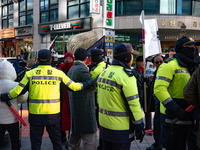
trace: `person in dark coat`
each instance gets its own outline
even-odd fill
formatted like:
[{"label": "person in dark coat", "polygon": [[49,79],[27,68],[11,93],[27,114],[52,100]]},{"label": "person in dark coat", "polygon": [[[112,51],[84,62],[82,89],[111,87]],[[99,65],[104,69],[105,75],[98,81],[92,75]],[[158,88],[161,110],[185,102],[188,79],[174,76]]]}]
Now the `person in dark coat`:
[{"label": "person in dark coat", "polygon": [[[94,93],[93,89],[86,89],[81,92],[73,92],[69,91],[70,108],[71,116],[71,132],[68,146],[69,150],[72,150],[79,149],[80,143],[82,139],[84,150],[92,150],[96,149],[96,134],[97,128],[96,124],[95,107],[95,100]],[[74,65],[69,69],[68,76],[74,81],[80,81],[91,80],[92,78],[88,68],[85,64],[87,56],[87,53],[85,49],[79,48],[74,52],[75,60]]]},{"label": "person in dark coat", "polygon": [[26,48],[24,51],[24,55],[23,59],[27,61],[28,57],[28,51],[27,53]]},{"label": "person in dark coat", "polygon": [[14,67],[17,74],[19,74],[21,71],[21,67],[19,66],[19,62],[25,62],[23,61],[25,60],[21,59],[21,55],[17,55],[16,59],[13,63],[13,67]]},{"label": "person in dark coat", "polygon": [[[133,73],[135,77],[137,80],[138,91],[139,95],[140,103],[142,108],[145,109],[144,104],[144,80],[143,67],[144,65],[143,60],[143,56],[138,56],[136,59],[136,64],[133,70]],[[144,110],[145,114],[145,130],[147,130],[152,128],[151,117],[151,112],[149,112],[146,110]]]}]

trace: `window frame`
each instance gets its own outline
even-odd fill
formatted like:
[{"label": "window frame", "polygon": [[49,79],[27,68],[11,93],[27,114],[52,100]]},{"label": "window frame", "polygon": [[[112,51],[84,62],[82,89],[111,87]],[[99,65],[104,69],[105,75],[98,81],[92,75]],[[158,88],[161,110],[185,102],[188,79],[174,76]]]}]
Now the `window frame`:
[{"label": "window frame", "polygon": [[[42,19],[41,14],[44,12],[49,12],[47,13],[48,15],[48,21],[47,22],[52,22],[60,20],[59,19],[59,11],[58,13],[59,5],[59,0],[57,0],[57,3],[55,3],[51,4],[50,1],[52,0],[47,0],[48,2],[48,9],[45,10],[45,4],[45,0],[43,0],[44,2],[44,7],[43,5],[44,9],[44,10],[41,10],[41,0],[39,1],[40,3],[40,8],[39,6],[40,10],[40,23],[46,23],[46,22],[42,22],[41,17]],[[50,12],[53,10],[57,10],[58,14],[58,16],[57,20],[51,21],[50,20]],[[57,4],[57,8],[51,8],[52,6],[56,6]]]},{"label": "window frame", "polygon": [[[18,18],[18,26],[32,25],[33,23],[33,22],[29,24],[27,22],[27,16],[29,15],[33,15],[33,8],[28,10],[27,8],[28,2],[27,4],[27,0],[24,0],[25,4],[25,10],[21,11],[20,10],[20,4],[21,2],[18,3],[18,7],[19,5],[18,10],[19,13]],[[25,16],[25,25],[20,25],[20,18],[22,17]],[[32,4],[34,1],[35,0],[32,0]],[[21,13],[24,13],[22,16]],[[31,12],[32,11],[32,13],[28,13]]]},{"label": "window frame", "polygon": [[[10,28],[14,27],[13,26],[13,25],[10,27],[9,26],[9,21],[10,19],[14,19],[13,16],[14,10],[14,6],[12,1],[11,0],[7,0],[5,1],[7,2],[2,2],[6,0],[2,0],[1,0],[2,4],[1,6],[2,6],[1,14],[2,12],[1,17],[1,21],[2,25],[1,28],[3,29]],[[13,5],[13,10],[12,14],[9,14],[9,6],[10,6]],[[3,15],[3,7],[7,7],[7,10],[6,15]],[[7,26],[8,27],[4,28],[3,23],[5,20],[7,24]]]},{"label": "window frame", "polygon": [[[127,16],[127,1],[129,0],[115,0],[116,4],[118,2],[123,2],[125,6],[124,7],[125,10],[121,10],[125,13],[123,14],[117,13],[118,8],[116,6],[115,9],[115,15],[118,16]],[[175,4],[175,13],[173,14],[161,14],[160,12],[160,8],[161,0],[159,0],[158,3],[159,3],[158,6],[158,13],[156,14],[146,14],[149,15],[174,15],[185,16],[185,14],[177,14],[177,10],[178,6],[177,7],[178,0],[174,0],[176,1]],[[199,1],[197,0],[191,0],[190,3],[191,7],[190,8],[190,14],[186,16],[193,16],[193,1]],[[144,0],[141,0],[141,10],[144,10],[143,6],[144,2]],[[140,15],[141,11],[140,13],[139,11],[137,15]],[[181,7],[183,10],[182,6]],[[133,13],[132,15],[134,15]]]},{"label": "window frame", "polygon": [[[71,1],[67,1],[67,19],[78,19],[76,18],[69,18],[69,12],[68,14],[69,8],[70,7],[77,6],[78,4],[78,18],[80,18],[89,17],[87,16],[81,17],[81,5],[89,3],[90,6],[90,0],[84,0],[86,1],[80,0],[76,0],[79,2],[74,4],[69,5],[69,2],[71,2]],[[91,14],[89,11],[89,16],[91,16]],[[84,2],[81,2],[82,1]]]}]

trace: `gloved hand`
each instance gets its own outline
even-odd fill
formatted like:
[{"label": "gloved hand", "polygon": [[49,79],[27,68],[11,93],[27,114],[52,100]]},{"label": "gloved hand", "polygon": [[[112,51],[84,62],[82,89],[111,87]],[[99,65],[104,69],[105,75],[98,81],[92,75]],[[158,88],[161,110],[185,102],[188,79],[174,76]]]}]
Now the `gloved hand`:
[{"label": "gloved hand", "polygon": [[89,85],[87,86],[93,85],[93,81],[91,77],[89,80],[88,78],[85,82]]},{"label": "gloved hand", "polygon": [[84,88],[82,89],[86,89],[93,84],[93,81],[91,77],[90,79],[88,79],[84,82],[82,82]]},{"label": "gloved hand", "polygon": [[88,85],[86,82],[82,82],[83,86],[83,89],[87,89]]},{"label": "gloved hand", "polygon": [[10,98],[9,98],[8,94],[10,93],[4,93],[0,95],[2,96],[0,98],[2,102],[4,102],[12,99]]},{"label": "gloved hand", "polygon": [[186,116],[187,112],[185,109],[178,107],[176,111],[174,112],[177,118],[181,120],[182,119]]},{"label": "gloved hand", "polygon": [[145,134],[144,125],[143,121],[142,123],[138,124],[135,124],[135,128],[136,128],[135,132],[136,140],[140,140],[140,144],[142,142]]},{"label": "gloved hand", "polygon": [[143,140],[145,134],[145,130],[143,129],[142,131],[136,130],[135,132],[136,140],[141,140],[139,142],[141,143]]}]

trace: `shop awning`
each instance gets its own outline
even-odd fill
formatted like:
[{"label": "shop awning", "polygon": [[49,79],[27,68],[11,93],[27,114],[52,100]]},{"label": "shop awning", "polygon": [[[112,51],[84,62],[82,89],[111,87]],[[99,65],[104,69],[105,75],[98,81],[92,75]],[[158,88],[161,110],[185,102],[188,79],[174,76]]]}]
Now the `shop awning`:
[{"label": "shop awning", "polygon": [[32,38],[34,36],[24,36],[22,37],[16,37],[16,39],[21,39],[28,38]]}]

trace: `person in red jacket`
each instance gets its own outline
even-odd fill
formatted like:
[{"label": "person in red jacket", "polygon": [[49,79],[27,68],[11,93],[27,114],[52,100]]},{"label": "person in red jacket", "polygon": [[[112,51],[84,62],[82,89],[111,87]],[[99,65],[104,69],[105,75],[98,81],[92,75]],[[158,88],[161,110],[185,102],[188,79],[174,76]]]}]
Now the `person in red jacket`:
[{"label": "person in red jacket", "polygon": [[[61,107],[62,111],[61,116],[62,120],[61,118],[61,128],[62,134],[61,136],[63,144],[65,141],[66,143],[66,136],[68,137],[71,126],[70,113],[70,109],[68,93],[66,89],[62,88],[61,93],[61,98],[62,102]],[[59,69],[61,70],[66,74],[73,65],[74,63],[74,57],[72,53],[68,52],[64,55],[64,63],[60,64],[58,68]],[[66,145],[67,147],[67,144]]]}]

